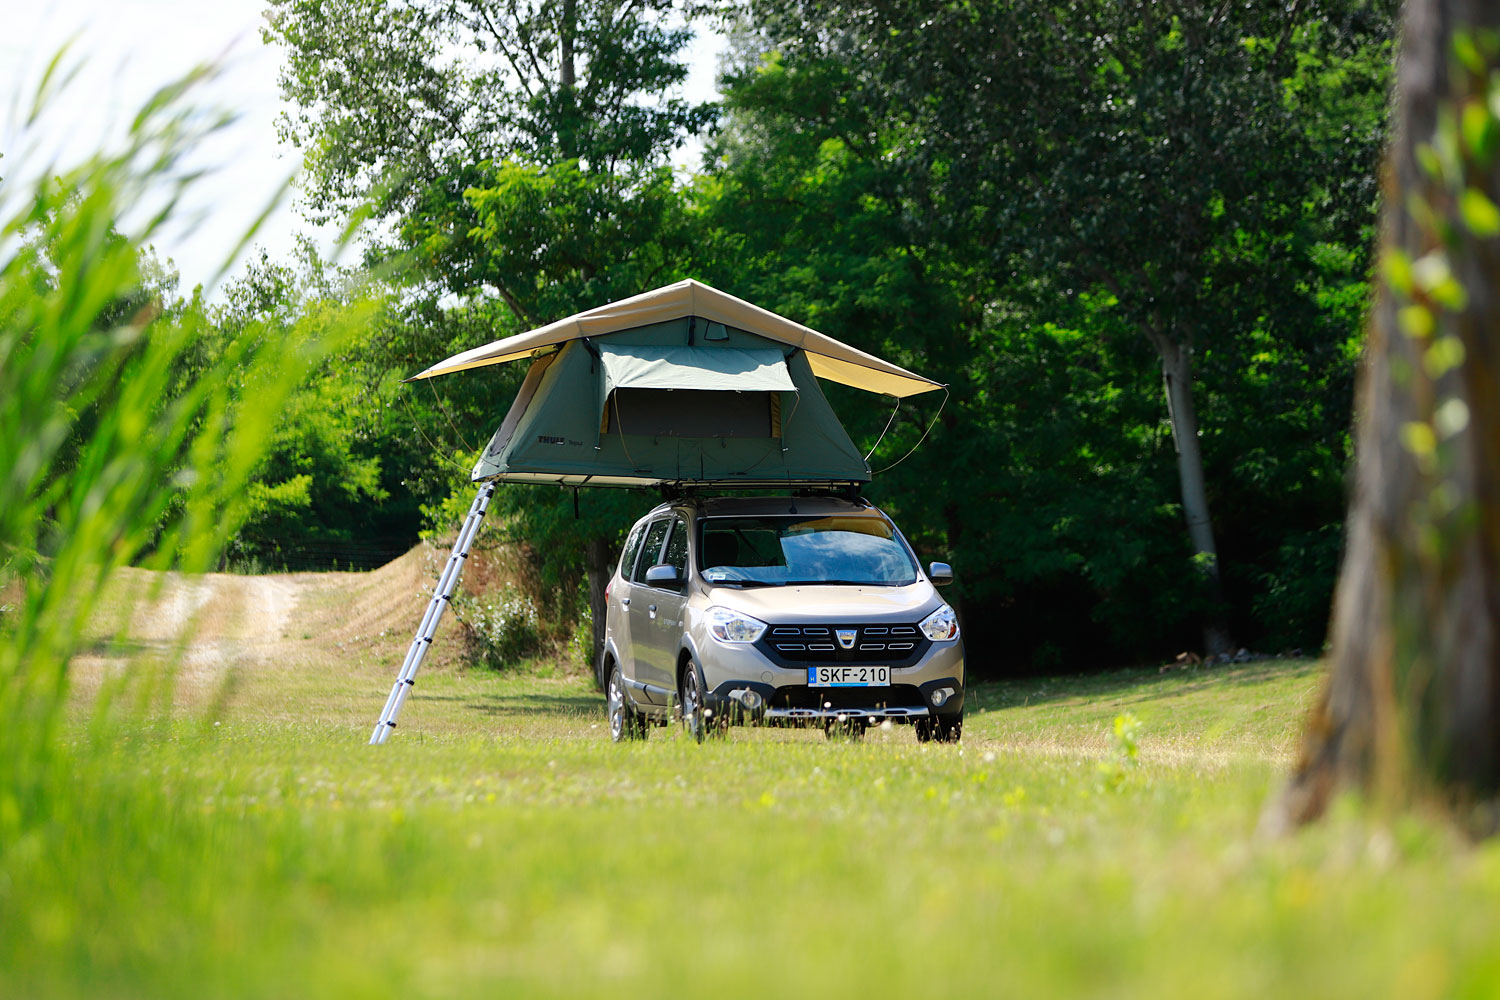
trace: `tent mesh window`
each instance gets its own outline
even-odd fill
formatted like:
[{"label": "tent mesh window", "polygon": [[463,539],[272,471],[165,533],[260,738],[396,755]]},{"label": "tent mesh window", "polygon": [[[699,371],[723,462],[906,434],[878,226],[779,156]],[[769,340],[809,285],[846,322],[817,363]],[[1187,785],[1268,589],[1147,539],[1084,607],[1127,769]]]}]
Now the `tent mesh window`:
[{"label": "tent mesh window", "polygon": [[607,412],[619,433],[655,437],[769,438],[775,436],[773,392],[730,392],[707,390],[619,388],[612,393]]}]

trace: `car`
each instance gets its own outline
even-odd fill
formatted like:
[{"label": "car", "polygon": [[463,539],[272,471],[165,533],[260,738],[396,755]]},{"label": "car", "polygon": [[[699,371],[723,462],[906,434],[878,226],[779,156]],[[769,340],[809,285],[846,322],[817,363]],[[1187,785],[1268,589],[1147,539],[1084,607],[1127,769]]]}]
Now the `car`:
[{"label": "car", "polygon": [[611,737],[616,741],[646,738],[648,727],[678,718],[698,742],[736,723],[822,727],[829,736],[861,737],[867,726],[888,721],[912,725],[920,741],[958,741],[962,733],[965,686],[964,651],[957,614],[936,590],[954,579],[949,565],[935,561],[925,570],[891,518],[861,498],[814,496],[680,498],[661,504],[633,525],[608,588],[605,639],[597,670],[606,696]]}]

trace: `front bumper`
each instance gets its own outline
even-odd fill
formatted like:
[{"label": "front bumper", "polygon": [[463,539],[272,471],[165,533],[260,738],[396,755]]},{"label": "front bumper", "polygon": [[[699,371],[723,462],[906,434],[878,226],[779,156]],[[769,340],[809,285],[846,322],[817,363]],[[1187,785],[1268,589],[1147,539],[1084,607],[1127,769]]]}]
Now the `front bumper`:
[{"label": "front bumper", "polygon": [[[964,651],[961,639],[934,643],[918,662],[907,667],[891,667],[891,687],[847,688],[810,688],[805,667],[778,667],[753,648],[714,642],[700,649],[699,662],[705,678],[706,707],[732,720],[797,725],[855,721],[880,722],[887,720],[905,722],[936,716],[951,717],[962,713],[964,698]],[[934,705],[934,692],[943,691],[939,705]],[[755,697],[747,698],[745,692],[754,692]]]},{"label": "front bumper", "polygon": [[886,720],[908,722],[918,718],[926,718],[932,713],[925,707],[890,706],[881,708],[864,709],[856,708],[769,708],[761,713],[760,720],[770,724],[817,725],[829,722],[857,722],[874,723]]}]

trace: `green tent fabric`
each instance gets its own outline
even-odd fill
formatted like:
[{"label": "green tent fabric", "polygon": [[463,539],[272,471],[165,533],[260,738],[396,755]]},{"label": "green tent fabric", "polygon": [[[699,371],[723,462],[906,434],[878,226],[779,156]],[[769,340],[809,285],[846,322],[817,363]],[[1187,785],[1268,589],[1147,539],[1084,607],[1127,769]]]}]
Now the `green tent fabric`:
[{"label": "green tent fabric", "polygon": [[575,339],[533,359],[521,391],[472,472],[474,480],[601,486],[645,486],[674,483],[742,487],[787,487],[868,483],[871,472],[822,393],[805,352],[743,330],[686,317],[596,337]]},{"label": "green tent fabric", "polygon": [[689,389],[716,391],[796,391],[785,363],[785,350],[780,348],[746,349],[675,346],[626,345],[601,342],[598,346],[604,368],[606,393],[618,388]]}]

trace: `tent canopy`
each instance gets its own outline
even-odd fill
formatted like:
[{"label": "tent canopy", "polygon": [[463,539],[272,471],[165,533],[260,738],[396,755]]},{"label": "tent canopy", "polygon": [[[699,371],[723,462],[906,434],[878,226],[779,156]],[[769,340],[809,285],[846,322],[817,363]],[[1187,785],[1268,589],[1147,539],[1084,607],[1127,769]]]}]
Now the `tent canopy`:
[{"label": "tent canopy", "polygon": [[786,367],[784,352],[777,348],[754,349],[675,347],[620,345],[603,342],[598,345],[604,370],[606,393],[622,388],[722,391],[798,391]]},{"label": "tent canopy", "polygon": [[534,358],[515,402],[474,468],[473,479],[583,486],[646,486],[672,483],[744,488],[786,488],[867,483],[870,470],[824,396],[807,354],[742,330],[722,327],[706,332],[701,322],[680,318],[593,339],[573,339]]},{"label": "tent canopy", "polygon": [[781,344],[802,350],[815,376],[890,396],[905,397],[944,387],[936,382],[854,348],[797,323],[694,280],[689,279],[586,311],[524,333],[457,354],[412,376],[413,380],[526,358],[538,350],[585,338],[593,338],[682,319],[702,320],[702,339],[707,343],[724,342],[730,329],[757,336],[762,347]]}]

